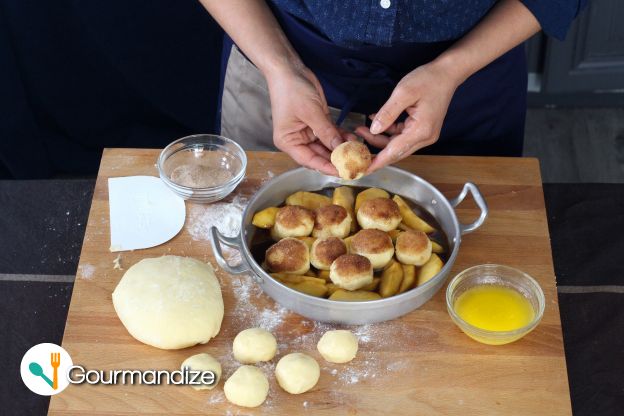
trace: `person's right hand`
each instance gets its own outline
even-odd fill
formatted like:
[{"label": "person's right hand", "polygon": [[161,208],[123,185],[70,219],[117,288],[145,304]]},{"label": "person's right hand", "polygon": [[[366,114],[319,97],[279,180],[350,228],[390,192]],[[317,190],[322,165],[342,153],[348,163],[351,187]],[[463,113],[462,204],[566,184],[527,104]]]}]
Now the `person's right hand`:
[{"label": "person's right hand", "polygon": [[329,115],[329,111],[321,85],[316,77],[308,68],[302,66],[297,68],[292,68],[267,76],[272,110],[273,126],[273,138],[275,146],[280,150],[285,152],[301,165],[321,172],[325,174],[337,176],[337,171],[330,161],[330,155],[332,150],[347,139],[353,139],[354,135],[341,132],[332,121]]}]

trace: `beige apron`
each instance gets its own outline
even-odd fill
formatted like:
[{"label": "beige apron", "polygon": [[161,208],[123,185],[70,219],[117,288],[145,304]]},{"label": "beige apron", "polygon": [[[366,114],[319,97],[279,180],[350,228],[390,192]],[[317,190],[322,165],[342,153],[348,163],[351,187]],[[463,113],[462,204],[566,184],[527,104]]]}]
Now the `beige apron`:
[{"label": "beige apron", "polygon": [[[262,74],[234,45],[231,50],[226,69],[223,90],[221,116],[221,135],[234,140],[246,150],[253,150],[276,151],[272,137],[272,122],[270,98],[266,81]],[[356,126],[365,124],[365,115],[356,113],[349,113],[343,122],[342,127],[348,131],[353,131]],[[333,120],[337,119],[340,113],[340,109],[330,107],[330,113]]]}]

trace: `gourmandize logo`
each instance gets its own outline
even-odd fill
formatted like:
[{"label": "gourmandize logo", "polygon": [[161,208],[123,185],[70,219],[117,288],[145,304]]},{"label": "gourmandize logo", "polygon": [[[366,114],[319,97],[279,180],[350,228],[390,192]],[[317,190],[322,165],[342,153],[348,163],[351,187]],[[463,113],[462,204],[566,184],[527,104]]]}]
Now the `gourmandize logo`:
[{"label": "gourmandize logo", "polygon": [[70,384],[67,375],[67,371],[73,364],[70,356],[63,348],[55,344],[49,343],[43,343],[34,346],[25,353],[21,363],[20,370],[21,376],[24,383],[30,390],[37,394],[48,396],[57,394],[64,390]]}]

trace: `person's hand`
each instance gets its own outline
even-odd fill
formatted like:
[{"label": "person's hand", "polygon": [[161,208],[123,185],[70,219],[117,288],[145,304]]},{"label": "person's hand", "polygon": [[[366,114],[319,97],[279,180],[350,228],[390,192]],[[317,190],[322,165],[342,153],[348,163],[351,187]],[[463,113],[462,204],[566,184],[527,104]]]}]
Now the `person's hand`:
[{"label": "person's hand", "polygon": [[[460,81],[449,72],[431,63],[419,67],[405,76],[397,85],[390,97],[377,113],[371,115],[372,123],[370,129],[365,126],[360,126],[354,131],[372,145],[383,149],[374,159],[369,169],[369,173],[407,157],[419,149],[432,144],[438,140],[441,129],[450,101]],[[404,122],[395,122],[402,112],[406,112],[408,116]]]},{"label": "person's hand", "polygon": [[332,150],[344,141],[353,137],[335,126],[329,115],[329,111],[322,88],[317,78],[308,68],[302,66],[298,68],[292,68],[267,77],[271,101],[273,124],[273,138],[275,146],[280,150],[290,155],[300,165],[319,171],[325,174],[337,176],[337,171],[330,161],[330,155]]}]

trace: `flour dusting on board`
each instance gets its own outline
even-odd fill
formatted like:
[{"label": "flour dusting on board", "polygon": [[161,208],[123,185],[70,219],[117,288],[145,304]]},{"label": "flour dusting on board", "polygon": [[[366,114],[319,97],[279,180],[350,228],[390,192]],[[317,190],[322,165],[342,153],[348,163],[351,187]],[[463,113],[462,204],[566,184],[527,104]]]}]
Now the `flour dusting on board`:
[{"label": "flour dusting on board", "polygon": [[234,237],[240,232],[242,214],[247,202],[246,198],[237,195],[231,202],[220,202],[203,205],[196,204],[191,207],[187,227],[192,238],[196,241],[210,241],[210,227],[215,226],[223,236]]}]

